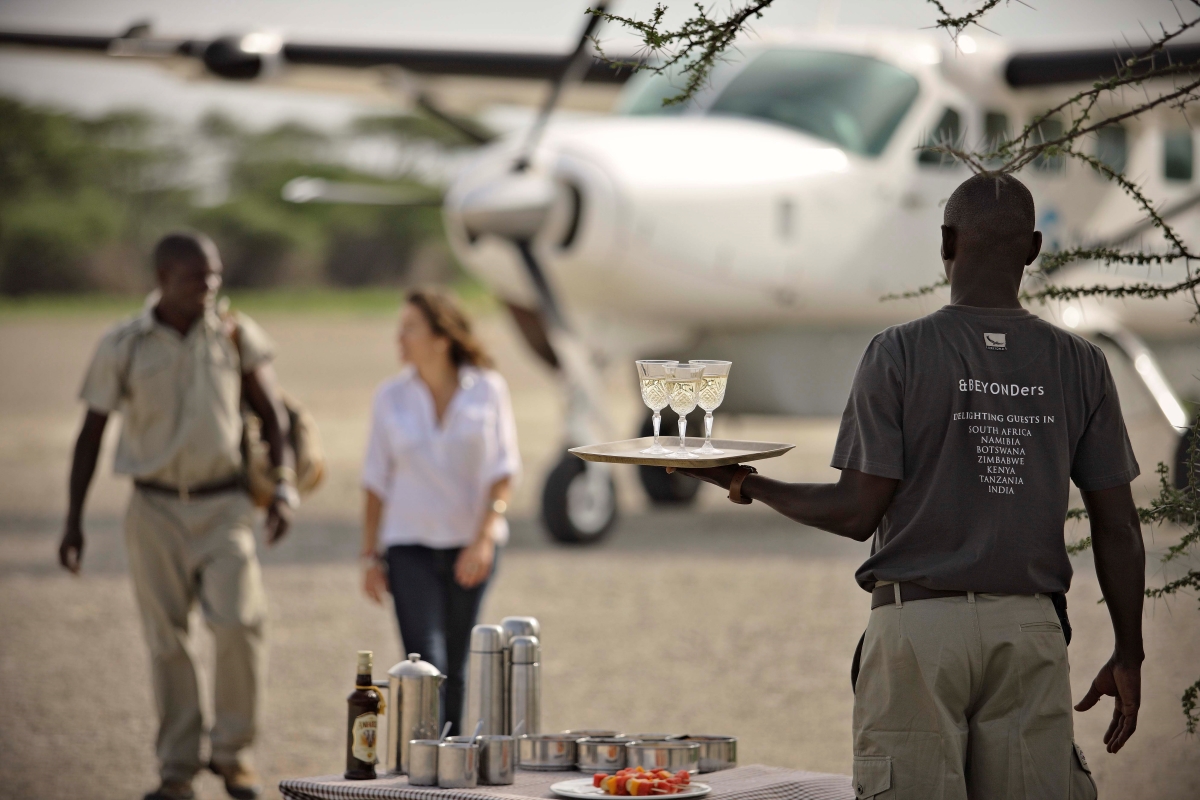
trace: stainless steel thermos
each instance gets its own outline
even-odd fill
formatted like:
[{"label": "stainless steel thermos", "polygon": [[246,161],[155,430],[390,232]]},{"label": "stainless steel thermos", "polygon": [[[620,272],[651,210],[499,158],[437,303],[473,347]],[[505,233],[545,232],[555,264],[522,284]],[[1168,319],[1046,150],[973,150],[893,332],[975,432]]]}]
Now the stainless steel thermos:
[{"label": "stainless steel thermos", "polygon": [[476,625],[471,633],[466,695],[465,713],[461,723],[461,731],[474,731],[479,720],[483,723],[480,733],[490,735],[505,734],[507,692],[505,685],[505,635],[500,625]]},{"label": "stainless steel thermos", "polygon": [[521,731],[525,734],[540,732],[540,625],[534,617],[505,617],[499,625],[478,625],[472,628],[464,714],[461,724],[462,731],[473,731],[478,721],[483,720],[482,734],[490,735],[511,735],[523,721]]},{"label": "stainless steel thermos", "polygon": [[523,734],[536,734],[541,732],[540,707],[541,690],[540,677],[540,646],[537,636],[515,636],[510,643],[510,655],[511,659],[509,705],[511,722],[514,729],[520,727]]},{"label": "stainless steel thermos", "polygon": [[421,660],[419,654],[411,653],[406,660],[398,663],[388,671],[389,703],[387,713],[386,767],[390,773],[410,774],[410,741],[415,740],[433,740],[439,735],[440,715],[440,688],[445,678],[434,665]]}]

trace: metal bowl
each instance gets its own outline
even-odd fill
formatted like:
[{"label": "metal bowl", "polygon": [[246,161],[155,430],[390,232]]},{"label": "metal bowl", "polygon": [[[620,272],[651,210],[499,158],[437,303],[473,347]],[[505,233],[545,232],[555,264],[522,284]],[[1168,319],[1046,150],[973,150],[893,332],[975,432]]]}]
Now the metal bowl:
[{"label": "metal bowl", "polygon": [[737,763],[737,739],[731,736],[713,735],[687,735],[684,740],[700,744],[699,771],[703,773],[713,772],[736,767]]},{"label": "metal bowl", "polygon": [[622,732],[614,730],[590,729],[584,729],[580,730],[572,730],[564,731],[563,734],[571,736],[576,739],[583,738],[619,738],[625,736]]},{"label": "metal bowl", "polygon": [[528,770],[557,771],[569,771],[575,768],[577,750],[576,745],[576,737],[570,734],[533,734],[519,737],[519,765],[521,769]]},{"label": "metal bowl", "polygon": [[685,738],[684,735],[663,733],[641,733],[639,734],[631,734],[625,737],[633,741],[656,742],[661,742]]},{"label": "metal bowl", "polygon": [[577,742],[577,767],[580,771],[593,773],[597,772],[614,773],[626,767],[626,745],[631,740],[621,737],[582,737]]},{"label": "metal bowl", "polygon": [[699,772],[700,753],[700,742],[684,741],[644,742],[633,741],[626,745],[627,751],[627,767],[640,767],[647,769],[666,769],[674,773],[685,769],[690,773],[695,774]]}]

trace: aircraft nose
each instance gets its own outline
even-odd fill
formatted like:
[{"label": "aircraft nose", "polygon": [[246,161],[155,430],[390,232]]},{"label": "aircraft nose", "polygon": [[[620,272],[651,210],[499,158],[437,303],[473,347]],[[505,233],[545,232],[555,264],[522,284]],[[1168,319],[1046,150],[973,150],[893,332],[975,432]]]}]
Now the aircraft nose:
[{"label": "aircraft nose", "polygon": [[467,234],[472,238],[484,235],[492,235],[517,241],[529,241],[542,230],[557,198],[555,182],[541,172],[525,171],[504,173],[466,192],[458,202],[456,211]]}]

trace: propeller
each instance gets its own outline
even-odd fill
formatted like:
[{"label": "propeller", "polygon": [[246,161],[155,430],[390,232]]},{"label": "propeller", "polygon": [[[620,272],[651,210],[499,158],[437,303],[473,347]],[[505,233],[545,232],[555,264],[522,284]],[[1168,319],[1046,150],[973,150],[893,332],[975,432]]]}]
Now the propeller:
[{"label": "propeller", "polygon": [[557,106],[564,88],[580,81],[590,65],[591,55],[589,44],[602,19],[608,5],[608,0],[601,0],[594,10],[589,10],[589,18],[571,55],[554,83],[526,137],[524,144],[514,165],[514,171],[525,171],[529,166],[532,155],[543,134],[550,116]]},{"label": "propeller", "polygon": [[536,290],[543,315],[551,326],[566,331],[568,327],[552,291],[546,275],[532,247],[532,241],[546,221],[554,204],[563,194],[551,176],[532,168],[533,156],[543,136],[549,119],[561,99],[564,89],[582,79],[590,66],[592,57],[589,45],[608,5],[607,0],[603,0],[589,16],[574,49],[562,68],[528,132],[509,171],[470,191],[462,198],[458,209],[464,224],[471,236],[488,234],[507,239],[517,248],[532,284]]}]

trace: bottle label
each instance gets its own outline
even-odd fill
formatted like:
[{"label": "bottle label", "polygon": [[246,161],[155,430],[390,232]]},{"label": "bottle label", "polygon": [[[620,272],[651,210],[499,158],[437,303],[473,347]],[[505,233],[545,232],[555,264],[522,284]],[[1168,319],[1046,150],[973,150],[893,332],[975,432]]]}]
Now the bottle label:
[{"label": "bottle label", "polygon": [[360,761],[371,764],[377,763],[376,752],[378,717],[374,712],[358,715],[353,724],[352,731],[353,741],[352,752],[354,757]]}]

